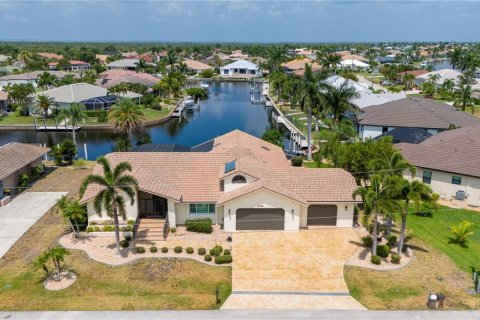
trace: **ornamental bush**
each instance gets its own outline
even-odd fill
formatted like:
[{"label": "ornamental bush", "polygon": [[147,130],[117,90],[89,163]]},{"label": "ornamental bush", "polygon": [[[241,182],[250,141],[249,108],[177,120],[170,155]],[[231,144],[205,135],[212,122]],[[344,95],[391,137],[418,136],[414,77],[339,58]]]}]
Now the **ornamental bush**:
[{"label": "ornamental bush", "polygon": [[291,159],[292,166],[299,167],[301,167],[303,163],[303,157],[299,156],[296,156]]},{"label": "ornamental bush", "polygon": [[395,264],[396,264],[400,263],[401,259],[401,256],[395,253],[391,255],[391,262]]},{"label": "ornamental bush", "polygon": [[225,249],[223,252],[223,255],[231,255],[231,251],[229,249]]},{"label": "ornamental bush", "polygon": [[209,252],[211,256],[220,256],[223,251],[223,250],[222,246],[218,246],[218,245],[213,248],[209,250],[211,251]]},{"label": "ornamental bush", "polygon": [[199,248],[198,250],[198,254],[203,256],[204,255],[206,254],[206,249],[204,248]]},{"label": "ornamental bush", "polygon": [[218,264],[224,264],[231,263],[232,261],[232,256],[230,255],[225,255],[221,256],[216,256],[215,259],[215,263]]},{"label": "ornamental bush", "polygon": [[208,234],[213,232],[212,221],[210,218],[202,218],[200,219],[189,219],[185,221],[186,229],[188,231],[202,233],[206,233]]},{"label": "ornamental bush", "polygon": [[177,246],[174,248],[174,252],[177,253],[182,253],[183,249],[181,246]]},{"label": "ornamental bush", "polygon": [[373,240],[371,236],[364,236],[366,237],[362,237],[362,241],[364,246],[369,247],[371,247],[373,244]]},{"label": "ornamental bush", "polygon": [[193,254],[194,253],[194,249],[191,247],[187,247],[186,249],[186,253],[189,254]]},{"label": "ornamental bush", "polygon": [[150,246],[150,252],[152,253],[156,253],[158,250],[156,246],[152,246],[151,248]]},{"label": "ornamental bush", "polygon": [[140,246],[141,247],[137,247],[136,250],[137,253],[141,254],[145,253],[145,248]]},{"label": "ornamental bush", "polygon": [[128,240],[127,242],[126,238],[125,240],[120,241],[120,245],[122,248],[126,248],[129,247],[130,244]]},{"label": "ornamental bush", "polygon": [[164,253],[168,253],[169,250],[168,247],[162,247],[161,252]]},{"label": "ornamental bush", "polygon": [[394,247],[396,245],[397,241],[397,237],[393,235],[391,235],[387,237],[387,245],[391,247]]},{"label": "ornamental bush", "polygon": [[390,252],[390,246],[386,245],[379,245],[377,248],[377,255],[383,258],[389,257],[388,256]]},{"label": "ornamental bush", "polygon": [[212,259],[211,255],[205,255],[204,258],[205,261],[208,262],[212,261]]},{"label": "ornamental bush", "polygon": [[371,257],[371,261],[373,264],[380,265],[381,263],[381,257],[377,255],[375,255]]}]

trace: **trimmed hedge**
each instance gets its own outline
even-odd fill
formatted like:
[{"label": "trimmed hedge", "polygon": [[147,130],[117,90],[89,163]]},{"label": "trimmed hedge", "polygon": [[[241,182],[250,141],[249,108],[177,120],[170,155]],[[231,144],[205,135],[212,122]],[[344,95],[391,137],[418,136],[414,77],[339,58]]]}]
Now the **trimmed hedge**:
[{"label": "trimmed hedge", "polygon": [[291,159],[292,166],[299,167],[301,167],[303,163],[303,157],[301,156],[296,156]]},{"label": "trimmed hedge", "polygon": [[171,227],[170,230],[171,233],[175,233],[176,231],[176,227]]},{"label": "trimmed hedge", "polygon": [[387,245],[391,247],[394,247],[397,242],[397,237],[393,235],[391,235],[387,237]]},{"label": "trimmed hedge", "polygon": [[168,247],[162,247],[161,252],[164,253],[168,253],[169,250]]},{"label": "trimmed hedge", "polygon": [[400,262],[401,260],[401,256],[399,255],[394,253],[394,254],[391,255],[391,262],[395,264],[401,263]]},{"label": "trimmed hedge", "polygon": [[225,249],[223,252],[223,255],[231,255],[231,251],[229,249]]},{"label": "trimmed hedge", "polygon": [[156,253],[158,251],[157,247],[153,246],[151,247],[150,248],[150,252],[152,253]]},{"label": "trimmed hedge", "polygon": [[128,240],[125,239],[125,240],[120,241],[120,245],[122,248],[126,248],[129,247],[130,244]]},{"label": "trimmed hedge", "polygon": [[198,254],[203,256],[204,255],[206,254],[206,249],[204,248],[199,248],[198,250]]},{"label": "trimmed hedge", "polygon": [[208,262],[212,261],[212,257],[209,255],[205,255],[204,258],[205,261]]},{"label": "trimmed hedge", "polygon": [[223,250],[222,246],[218,246],[218,245],[213,248],[209,250],[211,251],[209,252],[211,256],[220,256],[222,254]]},{"label": "trimmed hedge", "polygon": [[379,245],[377,248],[377,255],[383,258],[389,257],[388,256],[390,252],[390,246],[386,245]]},{"label": "trimmed hedge", "polygon": [[145,248],[140,246],[141,247],[137,247],[136,250],[137,253],[141,254],[145,253]]},{"label": "trimmed hedge", "polygon": [[174,248],[174,252],[177,253],[182,253],[183,249],[181,246],[177,246]]},{"label": "trimmed hedge", "polygon": [[187,232],[188,231],[202,233],[206,233],[208,234],[213,232],[212,221],[210,218],[202,218],[200,219],[187,219],[185,222]]},{"label": "trimmed hedge", "polygon": [[380,265],[381,263],[381,257],[377,255],[375,255],[371,257],[371,261],[373,264]]},{"label": "trimmed hedge", "polygon": [[364,236],[366,237],[362,237],[362,241],[364,246],[369,247],[371,247],[373,244],[373,238],[370,236]]},{"label": "trimmed hedge", "polygon": [[221,256],[216,256],[215,259],[215,263],[218,264],[224,264],[231,263],[232,261],[232,256],[230,255],[225,255]]},{"label": "trimmed hedge", "polygon": [[194,249],[191,247],[187,247],[186,249],[186,253],[189,254],[193,254],[194,253]]}]

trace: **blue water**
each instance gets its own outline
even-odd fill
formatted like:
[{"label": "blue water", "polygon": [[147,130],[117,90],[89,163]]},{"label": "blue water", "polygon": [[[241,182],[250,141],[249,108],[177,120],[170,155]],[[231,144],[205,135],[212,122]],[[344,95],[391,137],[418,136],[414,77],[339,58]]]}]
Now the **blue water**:
[{"label": "blue water", "polygon": [[[171,144],[178,144],[188,146],[194,146],[235,129],[239,129],[260,138],[264,131],[271,127],[271,115],[272,109],[260,104],[251,104],[250,97],[250,87],[249,83],[229,82],[211,83],[209,99],[200,102],[199,110],[192,113],[187,113],[184,118],[171,120],[167,123],[145,129],[135,134],[133,143],[148,135],[154,143]],[[114,134],[110,132],[98,131],[81,131],[77,132],[77,145],[79,156],[85,158],[84,143],[87,147],[88,159],[92,160],[101,155],[114,151]],[[13,141],[45,144],[51,146],[60,142],[67,138],[71,140],[71,132],[52,132],[16,131],[14,132],[0,132],[0,145]]]}]

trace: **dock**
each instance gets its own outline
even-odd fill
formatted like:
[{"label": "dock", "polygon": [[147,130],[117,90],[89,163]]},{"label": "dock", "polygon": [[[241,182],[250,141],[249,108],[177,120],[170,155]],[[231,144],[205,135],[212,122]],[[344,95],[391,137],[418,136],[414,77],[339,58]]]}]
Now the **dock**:
[{"label": "dock", "polygon": [[[72,125],[66,125],[68,126],[63,125],[59,125],[57,126],[37,126],[36,129],[35,127],[36,131],[71,131],[74,129]],[[75,131],[78,131],[82,128],[79,126],[75,126]]]},{"label": "dock", "polygon": [[185,110],[186,110],[186,107],[184,102],[185,98],[179,102],[175,108],[174,112],[171,114],[171,118],[180,118]]}]

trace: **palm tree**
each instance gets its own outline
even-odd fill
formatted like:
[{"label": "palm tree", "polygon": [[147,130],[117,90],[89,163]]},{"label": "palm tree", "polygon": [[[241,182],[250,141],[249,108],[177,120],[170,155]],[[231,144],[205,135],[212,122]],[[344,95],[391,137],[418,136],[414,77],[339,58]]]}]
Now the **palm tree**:
[{"label": "palm tree", "polygon": [[354,87],[350,85],[348,81],[344,81],[338,88],[329,85],[323,93],[323,97],[326,107],[326,111],[333,115],[334,125],[337,127],[341,116],[348,112],[354,112],[358,110],[356,106],[351,103],[352,100],[357,98],[360,96]]},{"label": "palm tree", "polygon": [[139,72],[139,71],[144,72],[147,67],[148,67],[148,65],[145,60],[141,59],[136,63],[136,71]]},{"label": "palm tree", "polygon": [[453,79],[446,79],[443,83],[440,90],[442,96],[446,97],[450,97],[453,91],[455,86],[455,81],[454,83]]},{"label": "palm tree", "polygon": [[56,83],[57,79],[58,78],[54,75],[46,71],[39,75],[38,80],[38,86],[42,87],[46,89],[49,87],[47,86],[52,86]]},{"label": "palm tree", "polygon": [[120,100],[111,108],[109,112],[108,117],[109,122],[113,125],[115,129],[129,136],[131,135],[132,131],[141,126],[145,120],[145,116],[141,109],[130,99],[125,98]]},{"label": "palm tree", "polygon": [[458,89],[454,92],[454,106],[461,106],[461,110],[465,112],[467,106],[472,106],[472,115],[474,112],[474,101],[472,95],[474,93],[476,93],[480,91],[476,89],[472,90],[472,86],[468,85],[461,84]]},{"label": "palm tree", "polygon": [[59,119],[63,119],[65,122],[65,127],[67,123],[67,118],[69,118],[72,124],[72,139],[75,145],[77,144],[76,137],[76,129],[78,128],[78,124],[85,118],[85,106],[81,104],[77,103],[72,103],[69,107],[68,109],[61,109],[59,113],[58,112],[58,117]]},{"label": "palm tree", "polygon": [[373,230],[372,234],[373,240],[372,251],[372,255],[377,255],[378,237],[378,217],[388,212],[394,212],[400,208],[399,201],[394,198],[395,194],[392,184],[392,179],[376,174],[372,176],[370,186],[366,187],[359,186],[352,195],[354,198],[359,195],[362,197],[366,213],[372,215],[373,225]]},{"label": "palm tree", "polygon": [[406,90],[410,90],[415,79],[415,76],[412,74],[405,74],[403,77],[403,81]]},{"label": "palm tree", "polygon": [[338,66],[341,62],[343,58],[339,55],[334,53],[332,54],[328,53],[324,53],[324,54],[320,56],[317,58],[318,62],[325,70],[329,71],[333,71],[334,75],[336,72]]},{"label": "palm tree", "polygon": [[130,200],[130,205],[133,206],[135,202],[136,190],[138,183],[134,177],[125,173],[133,171],[129,162],[121,162],[117,164],[113,170],[107,158],[101,157],[97,159],[97,163],[101,165],[103,169],[103,175],[93,174],[89,175],[83,182],[80,189],[80,194],[83,195],[89,185],[95,185],[102,188],[100,192],[95,196],[94,203],[95,212],[100,216],[102,215],[102,209],[104,209],[107,215],[114,220],[117,251],[120,255],[119,215],[123,220],[127,220],[124,193]]},{"label": "palm tree", "polygon": [[406,179],[401,178],[397,183],[399,199],[404,201],[404,206],[402,216],[401,218],[402,220],[400,231],[400,235],[398,243],[398,253],[402,252],[405,235],[406,226],[407,218],[409,211],[409,207],[411,202],[418,204],[421,200],[426,201],[431,201],[433,193],[432,189],[427,185],[423,183],[418,180],[414,179],[410,181]]},{"label": "palm tree", "polygon": [[62,216],[65,221],[69,223],[70,226],[75,237],[78,238],[80,231],[79,222],[84,222],[86,215],[86,210],[84,206],[80,204],[78,200],[74,201],[69,200],[66,196],[62,196],[57,202],[59,208]]},{"label": "palm tree", "polygon": [[54,99],[46,95],[38,95],[35,110],[36,113],[41,113],[43,117],[44,126],[46,131],[46,118],[50,109],[51,106],[55,104]]},{"label": "palm tree", "polygon": [[54,277],[53,277],[55,281],[60,281],[61,263],[65,261],[65,256],[71,254],[68,250],[60,246],[50,248],[39,256],[34,263],[34,266],[38,269],[42,268],[48,275],[49,271],[47,264],[50,259],[52,260],[54,267],[55,273]]},{"label": "palm tree", "polygon": [[447,56],[451,65],[452,65],[453,69],[461,69],[463,61],[463,57],[464,55],[462,49],[458,47],[455,47],[453,51],[448,53]]}]

